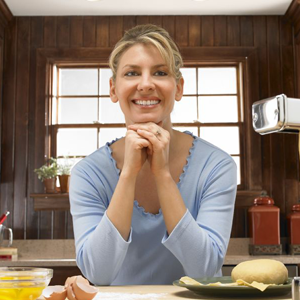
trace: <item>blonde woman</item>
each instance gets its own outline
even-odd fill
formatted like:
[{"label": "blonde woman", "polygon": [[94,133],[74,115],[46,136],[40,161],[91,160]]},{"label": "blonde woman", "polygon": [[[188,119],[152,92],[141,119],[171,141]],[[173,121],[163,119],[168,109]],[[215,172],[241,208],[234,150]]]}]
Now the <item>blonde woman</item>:
[{"label": "blonde woman", "polygon": [[109,63],[113,73],[110,83],[111,100],[119,104],[125,117],[127,132],[125,137],[110,142],[78,163],[72,171],[70,193],[71,211],[73,219],[76,249],[77,263],[83,274],[95,285],[163,284],[169,284],[183,276],[200,277],[221,275],[221,269],[229,241],[232,223],[236,190],[236,167],[231,157],[223,151],[188,132],[180,132],[173,129],[170,116],[175,102],[182,99],[184,82],[180,70],[183,64],[178,48],[164,29],[153,25],[142,25],[129,30],[117,44],[110,57]]}]

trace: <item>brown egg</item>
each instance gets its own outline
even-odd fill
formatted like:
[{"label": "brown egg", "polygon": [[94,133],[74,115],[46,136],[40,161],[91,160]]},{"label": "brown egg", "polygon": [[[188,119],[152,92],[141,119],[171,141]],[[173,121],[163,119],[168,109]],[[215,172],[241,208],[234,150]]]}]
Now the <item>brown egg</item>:
[{"label": "brown egg", "polygon": [[[80,276],[78,276],[73,283],[72,286],[73,291],[77,300],[91,300],[95,297],[98,292],[98,289],[86,283],[86,279]],[[69,299],[72,300],[74,299]]]},{"label": "brown egg", "polygon": [[84,283],[89,284],[89,281],[81,276],[81,275],[77,276],[68,277],[65,282],[65,286],[72,285],[76,279],[77,278],[81,278],[86,282]]},{"label": "brown egg", "polygon": [[48,287],[44,289],[42,294],[45,299],[50,300],[65,300],[65,299],[67,296],[67,292],[65,287],[57,285],[58,286],[48,286]]},{"label": "brown egg", "polygon": [[73,291],[72,286],[73,285],[68,285],[67,290],[67,298],[70,300],[77,300]]}]

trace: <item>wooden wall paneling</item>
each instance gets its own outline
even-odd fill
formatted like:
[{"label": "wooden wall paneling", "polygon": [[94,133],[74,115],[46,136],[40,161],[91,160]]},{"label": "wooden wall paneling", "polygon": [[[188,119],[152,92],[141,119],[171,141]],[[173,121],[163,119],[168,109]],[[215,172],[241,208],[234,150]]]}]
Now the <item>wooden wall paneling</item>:
[{"label": "wooden wall paneling", "polygon": [[100,17],[96,17],[96,47],[108,47],[109,45],[109,17],[105,16],[98,16]]},{"label": "wooden wall paneling", "polygon": [[[281,18],[281,40],[282,74],[282,92],[289,97],[296,97],[296,83],[295,85],[296,71],[295,72],[296,65],[294,52],[293,39],[293,29],[290,23],[283,18]],[[298,167],[298,163],[297,165],[299,155],[298,152],[298,135],[294,134],[285,134],[284,137],[285,159],[285,179],[298,179],[297,171]]]},{"label": "wooden wall paneling", "polygon": [[[269,80],[268,73],[269,75],[268,67],[269,69],[267,46],[267,22],[265,16],[253,16],[254,42],[254,46],[257,47],[258,54],[259,70],[259,99],[266,99],[269,95]],[[270,144],[271,140],[271,135],[266,135],[261,137],[262,145],[262,184],[263,188],[269,193],[271,192],[271,148]]]},{"label": "wooden wall paneling", "polygon": [[173,40],[175,40],[175,16],[163,16],[162,19],[162,27],[169,33]]},{"label": "wooden wall paneling", "polygon": [[85,16],[83,20],[83,46],[86,47],[95,47],[96,45],[96,18],[93,16]]},{"label": "wooden wall paneling", "polygon": [[117,42],[122,38],[123,34],[123,17],[121,16],[112,16],[110,17],[109,18],[109,33],[110,31],[109,40],[109,45],[110,47],[114,47]]},{"label": "wooden wall paneling", "polygon": [[249,186],[247,186],[247,189],[252,190],[262,190],[262,181],[261,158],[261,136],[254,131],[252,125],[252,104],[259,100],[258,79],[258,58],[257,51],[253,51],[247,58],[246,63],[246,73],[244,73],[244,79],[248,83],[244,83],[245,94],[247,95],[244,102],[244,116],[246,125],[245,147],[244,152],[248,153],[246,157],[248,158],[246,165],[246,170],[248,181]]},{"label": "wooden wall paneling", "polygon": [[136,24],[139,25],[146,24],[150,23],[149,18],[149,16],[136,16]]},{"label": "wooden wall paneling", "polygon": [[243,16],[241,17],[240,18],[240,34],[241,46],[253,46],[254,44],[253,22],[253,17],[251,16]]},{"label": "wooden wall paneling", "polygon": [[14,157],[14,212],[13,210],[14,218],[14,222],[13,226],[15,239],[24,239],[24,224],[26,224],[25,216],[26,212],[27,184],[28,145],[28,120],[29,110],[28,112],[29,104],[29,75],[28,77],[30,66],[30,18],[26,17],[21,17],[17,19],[18,36],[17,34],[17,63],[16,74],[17,76],[16,81],[15,128]]},{"label": "wooden wall paneling", "polygon": [[[284,134],[284,139],[285,165],[284,163],[285,171],[285,210],[286,214],[291,212],[292,206],[297,203],[298,198],[299,178],[299,163],[298,140],[298,134]],[[294,37],[293,26],[285,18],[281,18],[281,41],[282,71],[283,93],[290,97],[296,97],[296,67],[294,41]]]},{"label": "wooden wall paneling", "polygon": [[228,16],[227,19],[227,46],[239,46],[241,45],[240,40],[240,17],[236,16]]},{"label": "wooden wall paneling", "polygon": [[56,19],[57,26],[56,27],[56,35],[57,47],[62,47],[60,48],[66,47],[70,47],[70,17],[68,16],[57,16]]},{"label": "wooden wall paneling", "polygon": [[81,16],[75,16],[70,19],[70,47],[73,48],[78,47],[82,47],[83,45],[83,17]]},{"label": "wooden wall paneling", "polygon": [[149,23],[152,24],[159,26],[162,26],[162,16],[157,16],[158,15],[154,16],[149,16]]},{"label": "wooden wall paneling", "polygon": [[134,16],[123,16],[123,32],[127,31],[132,28],[136,26],[137,25],[136,22],[136,17]]},{"label": "wooden wall paneling", "polygon": [[[35,107],[35,150],[36,148],[34,168],[38,168],[46,162],[45,156],[46,152],[46,127],[45,112],[47,112],[46,106],[46,102],[45,95],[47,98],[47,92],[46,79],[47,79],[45,66],[46,64],[46,59],[43,55],[41,50],[37,49],[37,54],[36,77],[36,84]],[[38,229],[38,238],[51,238],[51,217],[48,212],[41,212],[38,217],[39,226]],[[34,192],[43,193],[44,189],[43,185],[36,177]]]},{"label": "wooden wall paneling", "polygon": [[[285,172],[284,145],[284,135],[279,133],[271,134],[271,174],[272,188],[270,192],[274,199],[275,203],[280,209],[281,217],[281,234],[284,234],[285,230],[285,197],[285,186],[284,182]],[[281,41],[280,36],[280,21],[278,16],[268,16],[267,19],[268,54],[269,66],[269,74],[270,90],[269,92],[270,96],[275,96],[282,93],[282,64],[280,46]]]},{"label": "wooden wall paneling", "polygon": [[1,27],[5,28],[8,24],[10,22],[13,20],[13,16],[10,10],[7,5],[4,1],[5,0],[1,0],[0,3],[0,27]]},{"label": "wooden wall paneling", "polygon": [[56,17],[50,17],[46,16],[45,18],[44,16],[44,47],[56,47],[56,25],[57,27],[56,21],[57,21]]},{"label": "wooden wall paneling", "polygon": [[253,205],[253,203],[254,199],[260,195],[260,191],[238,191],[237,193],[235,205],[235,209],[232,227],[231,236],[233,238],[249,237],[248,226],[248,211],[249,207]]},{"label": "wooden wall paneling", "polygon": [[[16,44],[17,28],[16,19],[13,19],[10,26],[10,35],[5,39],[4,50],[3,82],[3,101],[2,110],[3,108],[2,122],[1,159],[2,159],[1,168],[1,191],[0,189],[1,208],[12,212],[5,222],[6,226],[13,228],[14,214],[13,215],[14,207],[14,134],[15,108],[16,74],[15,70],[16,68],[16,53],[17,49]],[[9,98],[9,101],[5,100]]]},{"label": "wooden wall paneling", "polygon": [[178,46],[180,47],[184,47],[188,46],[188,35],[189,37],[188,30],[188,17],[186,16],[176,16],[175,19],[175,40]]},{"label": "wooden wall paneling", "polygon": [[202,16],[201,19],[201,45],[204,46],[214,46],[214,17],[212,16]]},{"label": "wooden wall paneling", "polygon": [[37,219],[38,217],[36,212],[34,212],[32,198],[31,200],[29,196],[30,192],[35,191],[35,181],[38,180],[37,176],[34,172],[35,154],[36,154],[35,147],[35,103],[36,81],[35,82],[36,74],[36,49],[43,47],[44,43],[44,17],[31,17],[30,40],[30,68],[29,72],[30,76],[29,87],[28,129],[28,155],[27,178],[28,178],[27,185],[27,203],[25,231],[25,235],[26,239],[36,239],[37,237],[38,220]]},{"label": "wooden wall paneling", "polygon": [[214,19],[214,46],[227,46],[227,17],[225,16],[215,16]]},{"label": "wooden wall paneling", "polygon": [[200,46],[201,44],[201,17],[199,16],[190,16],[189,19],[189,27],[188,34],[189,32],[188,41],[188,45],[191,46]]}]

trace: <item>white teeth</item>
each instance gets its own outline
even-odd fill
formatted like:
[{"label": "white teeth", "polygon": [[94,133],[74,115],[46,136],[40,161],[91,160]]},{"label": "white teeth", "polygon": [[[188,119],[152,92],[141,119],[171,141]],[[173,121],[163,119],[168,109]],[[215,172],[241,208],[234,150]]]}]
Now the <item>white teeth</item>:
[{"label": "white teeth", "polygon": [[145,106],[150,105],[154,105],[159,103],[161,101],[155,100],[135,100],[135,102],[136,104]]}]

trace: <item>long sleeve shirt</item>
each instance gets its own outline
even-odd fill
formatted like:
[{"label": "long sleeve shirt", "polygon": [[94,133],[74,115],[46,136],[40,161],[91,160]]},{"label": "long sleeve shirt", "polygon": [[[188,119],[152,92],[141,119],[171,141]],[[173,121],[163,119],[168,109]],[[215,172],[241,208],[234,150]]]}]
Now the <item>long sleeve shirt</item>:
[{"label": "long sleeve shirt", "polygon": [[113,142],[107,144],[79,162],[72,170],[70,190],[70,199],[75,239],[77,264],[86,278],[96,285],[164,284],[169,284],[185,275],[196,278],[217,276],[221,276],[221,269],[230,237],[234,208],[237,184],[236,173],[236,166],[230,155],[200,138],[194,136],[194,142],[177,186],[185,203],[187,210],[169,236],[167,233],[162,213],[154,214],[148,213],[134,200],[131,229],[128,240],[124,240],[107,216],[106,212],[118,181],[120,173],[113,158],[110,146]]}]

